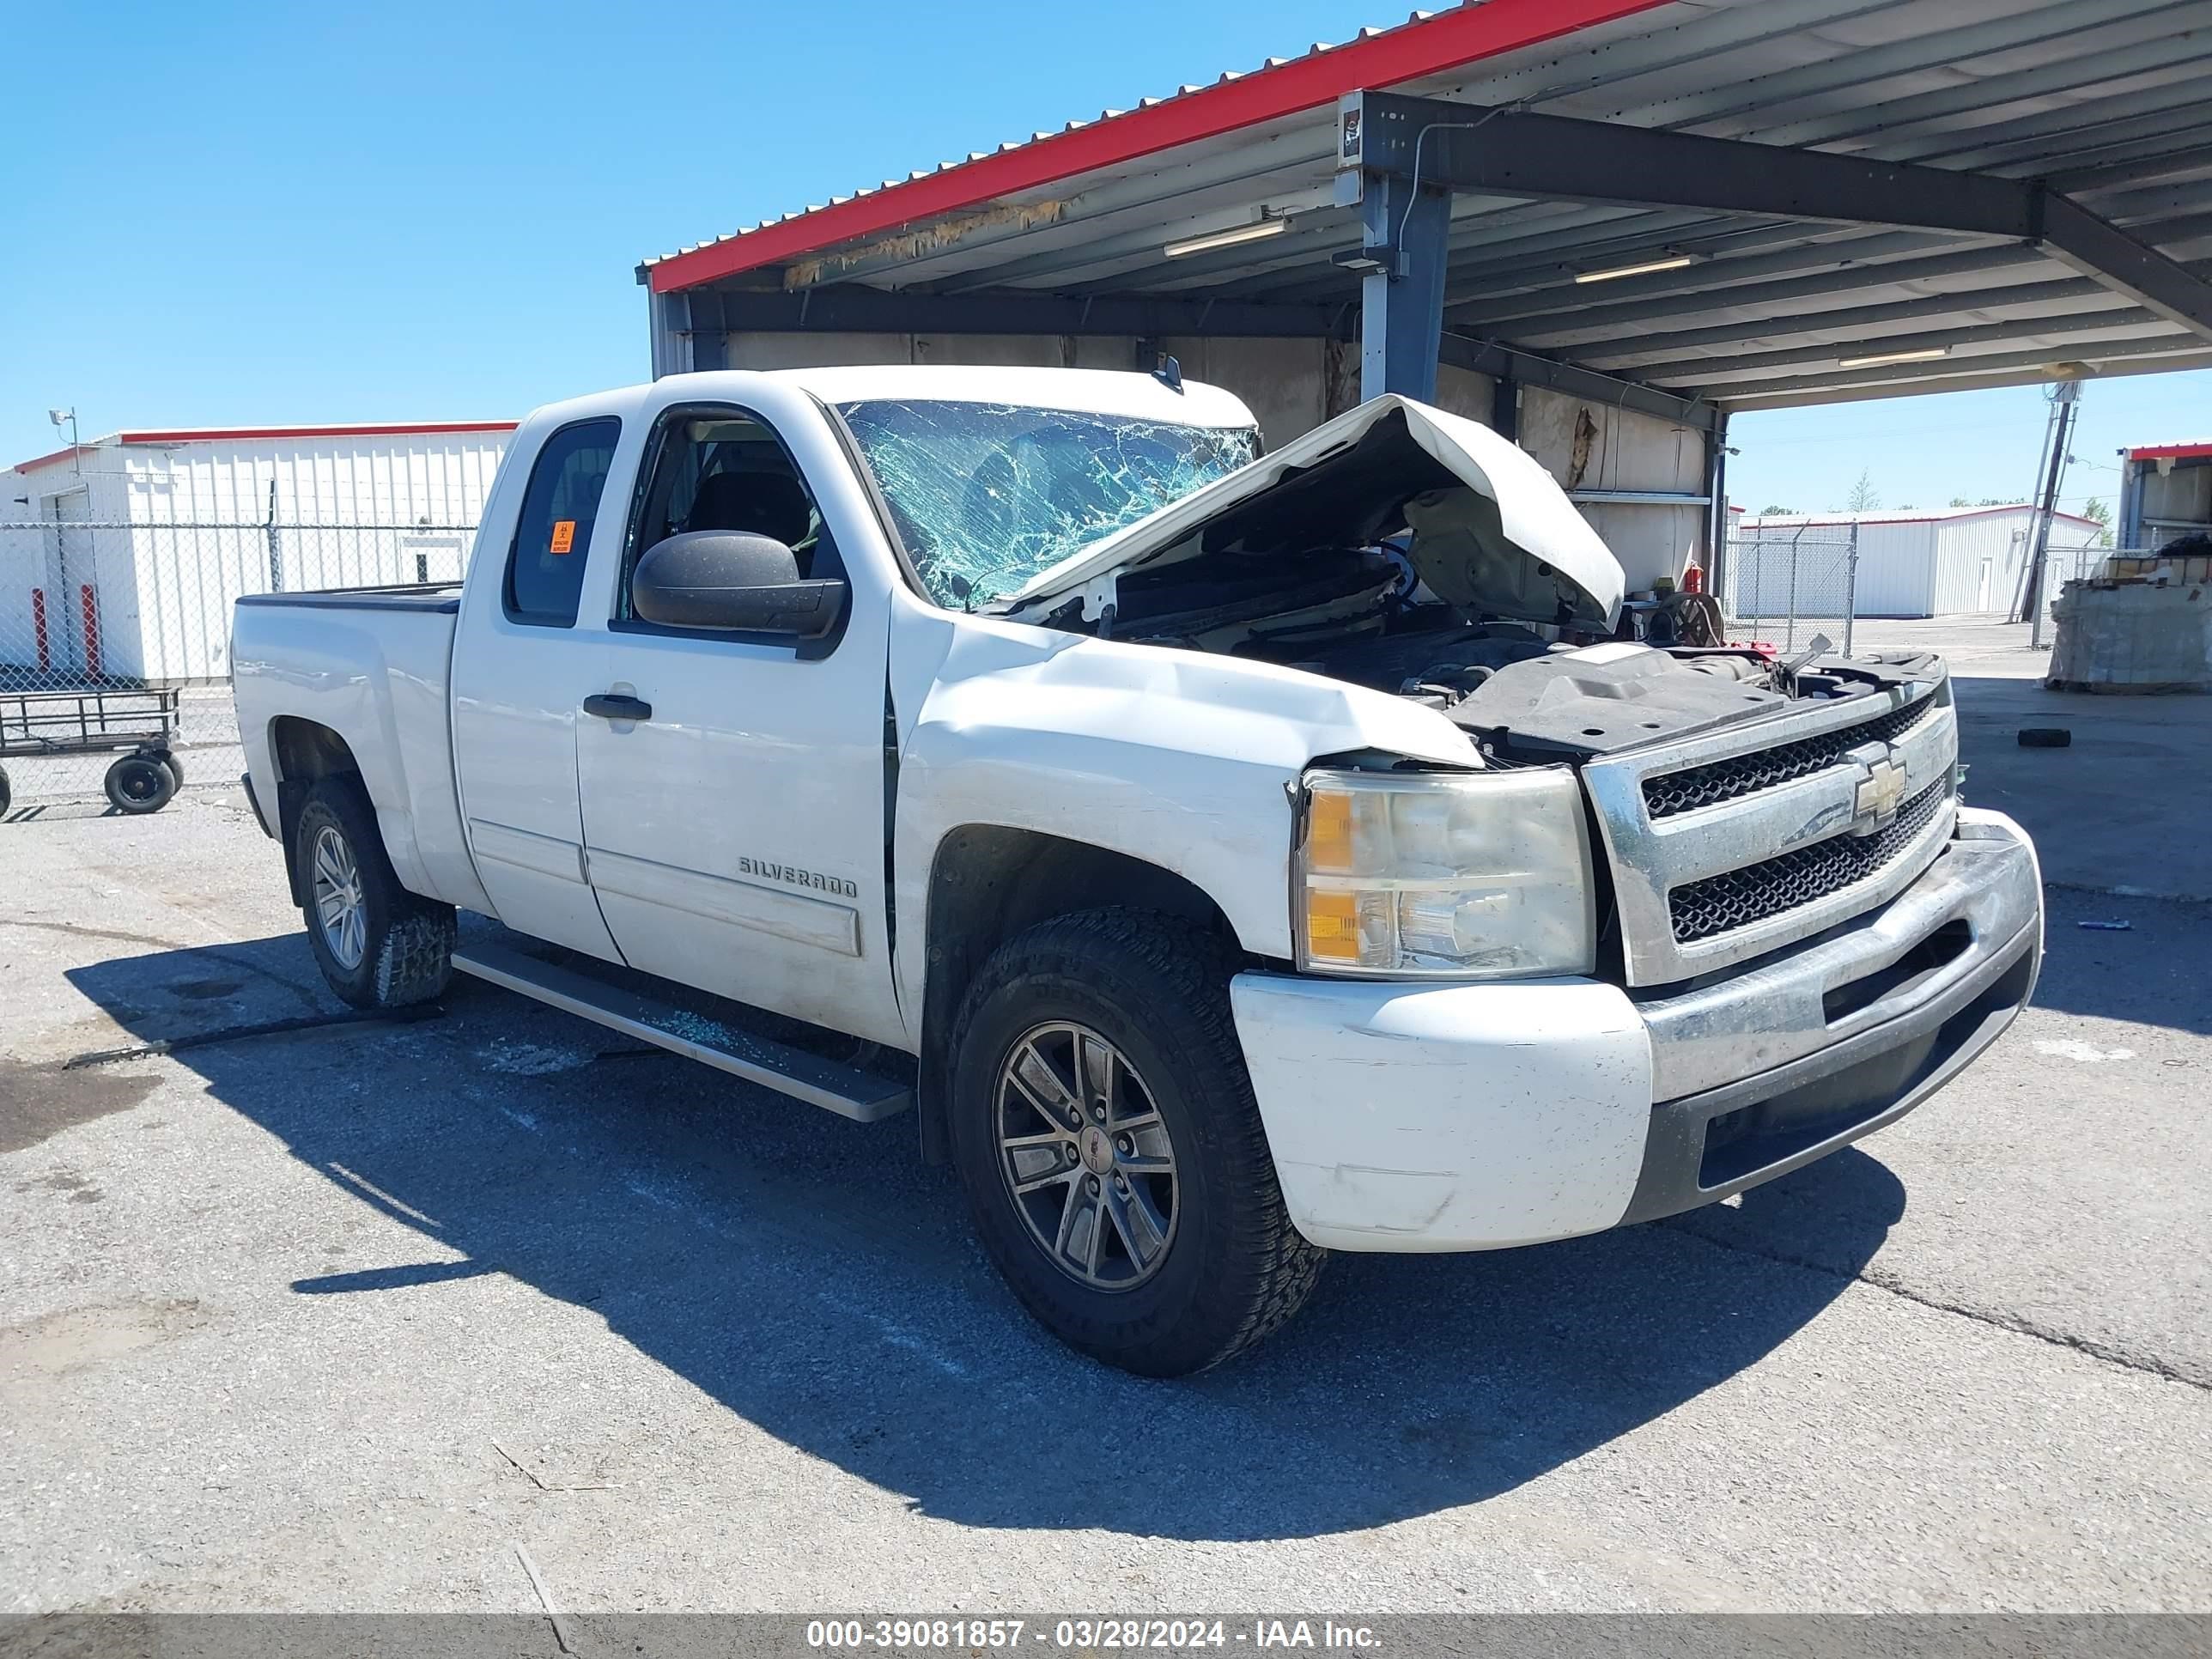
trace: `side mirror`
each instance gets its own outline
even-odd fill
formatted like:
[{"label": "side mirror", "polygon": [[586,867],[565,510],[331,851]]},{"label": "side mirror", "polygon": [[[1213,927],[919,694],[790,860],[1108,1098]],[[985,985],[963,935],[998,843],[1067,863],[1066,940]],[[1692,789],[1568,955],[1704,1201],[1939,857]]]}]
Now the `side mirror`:
[{"label": "side mirror", "polygon": [[742,532],[699,531],[674,535],[653,545],[641,557],[631,579],[631,603],[636,617],[665,626],[783,635],[802,639],[820,638],[836,627],[848,598],[848,584],[838,579],[801,580],[792,549],[771,538]]}]

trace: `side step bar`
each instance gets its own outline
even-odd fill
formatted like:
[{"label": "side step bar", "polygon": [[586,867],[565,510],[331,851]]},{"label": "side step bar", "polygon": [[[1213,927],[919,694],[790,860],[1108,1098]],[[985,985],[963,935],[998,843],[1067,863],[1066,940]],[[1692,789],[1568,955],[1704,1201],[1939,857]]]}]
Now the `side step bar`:
[{"label": "side step bar", "polygon": [[910,1090],[895,1079],[880,1078],[766,1038],[732,1030],[665,1002],[600,982],[591,976],[494,945],[473,945],[453,954],[454,969],[715,1068],[856,1121],[873,1121],[895,1115],[912,1104]]}]

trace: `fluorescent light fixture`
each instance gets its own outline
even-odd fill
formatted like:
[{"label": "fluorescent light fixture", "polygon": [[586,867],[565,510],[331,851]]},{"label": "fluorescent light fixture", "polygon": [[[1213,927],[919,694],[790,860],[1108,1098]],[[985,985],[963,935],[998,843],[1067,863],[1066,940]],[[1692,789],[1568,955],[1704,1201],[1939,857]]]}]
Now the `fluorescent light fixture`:
[{"label": "fluorescent light fixture", "polygon": [[1573,280],[1577,283],[1587,283],[1686,268],[1695,262],[1695,255],[1678,254],[1618,267],[1576,273]]},{"label": "fluorescent light fixture", "polygon": [[1290,221],[1286,216],[1264,216],[1249,224],[1167,244],[1163,249],[1164,257],[1173,258],[1261,240],[1279,234],[1289,228]]},{"label": "fluorescent light fixture", "polygon": [[1950,348],[1947,345],[1930,348],[1840,358],[1838,367],[1848,369],[1931,361],[1947,356]]}]

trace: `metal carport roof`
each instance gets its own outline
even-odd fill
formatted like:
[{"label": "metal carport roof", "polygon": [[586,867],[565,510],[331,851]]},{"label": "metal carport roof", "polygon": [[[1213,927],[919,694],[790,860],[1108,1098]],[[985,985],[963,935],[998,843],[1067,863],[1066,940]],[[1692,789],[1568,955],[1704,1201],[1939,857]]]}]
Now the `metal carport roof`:
[{"label": "metal carport roof", "polygon": [[[1740,410],[2040,380],[2075,363],[2108,375],[2212,365],[2212,312],[2197,313],[2212,252],[2212,0],[1491,0],[1380,30],[909,176],[646,264],[661,331],[698,337],[724,331],[902,329],[951,333],[1218,333],[1352,336],[1360,295],[1361,210],[1337,204],[1338,99],[1363,88],[1775,147],[1889,162],[2039,185],[2025,211],[2039,233],[2046,199],[2125,233],[2102,270],[2059,256],[2041,235],[1869,223],[1809,199],[1798,213],[1540,198],[1462,187],[1450,198],[1444,320],[1451,360],[1537,380],[1591,371],[1666,396]],[[1265,240],[1170,258],[1166,246],[1266,218],[1285,222]],[[2121,270],[2135,243],[2176,289]],[[1679,268],[1591,282],[1621,265],[1687,258]]]}]

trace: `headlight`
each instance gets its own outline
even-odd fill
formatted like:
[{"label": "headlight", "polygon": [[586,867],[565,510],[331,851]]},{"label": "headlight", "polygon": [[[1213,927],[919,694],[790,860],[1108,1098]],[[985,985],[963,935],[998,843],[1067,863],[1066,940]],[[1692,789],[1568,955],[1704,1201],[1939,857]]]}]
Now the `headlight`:
[{"label": "headlight", "polygon": [[1595,965],[1595,902],[1587,832],[1579,787],[1567,768],[1457,774],[1310,772],[1305,775],[1304,834],[1296,858],[1297,965],[1300,970],[1364,975],[1470,979],[1593,972]]}]

